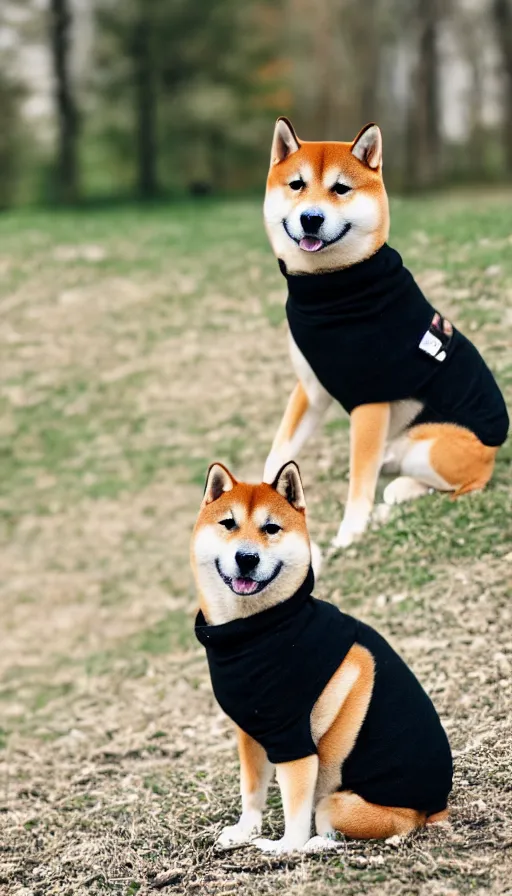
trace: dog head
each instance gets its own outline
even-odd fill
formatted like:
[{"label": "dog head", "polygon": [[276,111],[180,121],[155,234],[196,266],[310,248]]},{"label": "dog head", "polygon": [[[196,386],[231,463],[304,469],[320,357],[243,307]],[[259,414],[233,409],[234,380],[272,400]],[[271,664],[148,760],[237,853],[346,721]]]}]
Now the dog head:
[{"label": "dog head", "polygon": [[275,127],[264,207],[265,226],[275,255],[284,261],[289,273],[319,273],[346,267],[371,256],[387,240],[389,229],[389,212],[387,196],[382,177],[382,138],[378,125],[370,124],[362,129],[353,142],[313,142],[299,141],[291,124],[286,118],[279,118]]},{"label": "dog head", "polygon": [[305,579],[311,558],[310,545],[305,516],[305,501],[299,471],[295,463],[290,462],[281,469],[272,485],[264,483],[256,485],[238,482],[222,464],[214,463],[209,469],[204,496],[192,536],[191,559],[204,615],[208,622],[218,624],[259,612],[281,602],[294,594]]}]

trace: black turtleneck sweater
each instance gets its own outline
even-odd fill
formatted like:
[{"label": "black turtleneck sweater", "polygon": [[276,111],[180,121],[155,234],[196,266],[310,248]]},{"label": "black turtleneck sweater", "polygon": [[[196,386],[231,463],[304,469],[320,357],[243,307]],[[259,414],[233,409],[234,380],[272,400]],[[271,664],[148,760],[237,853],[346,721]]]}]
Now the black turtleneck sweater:
[{"label": "black turtleneck sweater", "polygon": [[489,446],[499,446],[506,440],[509,420],[503,397],[491,372],[473,344],[454,327],[452,336],[446,336],[440,323],[437,327],[433,321],[436,310],[426,299],[397,252],[385,243],[373,256],[362,262],[341,270],[317,275],[288,275],[282,261],[279,265],[287,280],[289,292],[286,308],[289,326],[294,340],[325,389],[350,413],[356,407],[363,404],[413,399],[421,401],[425,406],[413,423],[444,422],[457,424],[474,432],[483,443]]},{"label": "black turtleneck sweater", "polygon": [[311,733],[311,712],[317,700],[353,645],[357,643],[368,649],[375,660],[374,686],[368,710],[354,747],[342,766],[342,789],[354,791],[368,801],[382,805],[412,808],[432,814],[445,809],[452,782],[452,762],[449,744],[433,704],[411,671],[385,640],[369,626],[341,612],[335,606],[311,597],[314,580],[311,569],[305,581],[294,596],[274,607],[249,617],[218,625],[208,625],[201,611],[197,614],[195,634],[206,649],[214,693],[222,709],[242,729],[264,747],[272,763],[296,760],[317,752]]}]

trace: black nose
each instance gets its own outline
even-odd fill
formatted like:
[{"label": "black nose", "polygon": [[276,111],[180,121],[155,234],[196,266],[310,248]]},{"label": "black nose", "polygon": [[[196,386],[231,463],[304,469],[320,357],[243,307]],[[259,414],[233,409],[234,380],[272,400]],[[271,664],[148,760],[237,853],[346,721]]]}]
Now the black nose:
[{"label": "black nose", "polygon": [[306,234],[316,234],[325,220],[323,213],[318,210],[307,210],[301,214],[300,218],[301,224]]},{"label": "black nose", "polygon": [[259,555],[255,553],[245,553],[240,551],[235,553],[235,559],[242,575],[245,576],[254,571],[258,564],[260,559]]}]

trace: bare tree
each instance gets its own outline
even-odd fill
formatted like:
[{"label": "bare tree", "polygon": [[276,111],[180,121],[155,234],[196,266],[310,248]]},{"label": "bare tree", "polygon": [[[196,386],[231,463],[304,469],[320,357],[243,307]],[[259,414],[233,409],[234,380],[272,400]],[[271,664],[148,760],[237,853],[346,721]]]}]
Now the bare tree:
[{"label": "bare tree", "polygon": [[500,49],[504,81],[504,124],[503,131],[506,166],[509,173],[512,169],[512,6],[510,0],[493,0],[492,10],[496,28],[497,42]]},{"label": "bare tree", "polygon": [[315,139],[348,139],[356,133],[364,123],[378,116],[379,74],[382,42],[386,39],[381,30],[380,0],[287,0],[288,18],[285,39],[292,62],[294,91],[297,98],[293,115],[299,130],[303,129]]},{"label": "bare tree", "polygon": [[412,29],[415,33],[417,60],[412,72],[406,140],[406,153],[405,174],[407,186],[414,188],[432,186],[438,182],[441,174],[441,160],[442,146],[439,74],[439,28],[441,21],[441,3],[437,0],[416,0]]},{"label": "bare tree", "polygon": [[139,0],[137,14],[134,25],[133,46],[136,133],[138,188],[140,199],[151,199],[159,193],[157,170],[157,100],[155,58],[155,28],[154,5],[150,0]]},{"label": "bare tree", "polygon": [[50,11],[50,38],[52,51],[55,86],[55,101],[58,124],[57,172],[57,188],[59,200],[65,203],[72,203],[77,201],[79,193],[78,178],[78,113],[72,84],[70,58],[71,54],[71,36],[72,18],[69,0],[51,0]]},{"label": "bare tree", "polygon": [[379,75],[381,62],[381,51],[388,37],[382,19],[382,12],[386,4],[382,4],[381,0],[366,0],[365,4],[356,0],[352,0],[346,6],[344,25],[347,36],[347,49],[351,54],[351,68],[357,78],[354,87],[357,122],[354,122],[356,131],[365,123],[378,118]]},{"label": "bare tree", "polygon": [[469,131],[467,150],[464,154],[464,171],[478,178],[484,177],[486,173],[486,150],[487,138],[484,118],[485,96],[485,56],[486,42],[482,38],[489,24],[489,11],[485,8],[461,6],[457,11],[454,33],[458,49],[470,72],[470,81],[465,98]]}]

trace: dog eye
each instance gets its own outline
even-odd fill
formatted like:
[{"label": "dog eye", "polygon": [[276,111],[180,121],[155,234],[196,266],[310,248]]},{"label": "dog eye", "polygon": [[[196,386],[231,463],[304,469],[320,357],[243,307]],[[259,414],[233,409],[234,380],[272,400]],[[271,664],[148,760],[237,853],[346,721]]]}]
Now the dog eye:
[{"label": "dog eye", "polygon": [[303,188],[305,185],[304,181],[300,178],[295,180],[294,180],[289,183],[289,186],[292,190],[297,191]]},{"label": "dog eye", "polygon": [[262,532],[269,535],[277,534],[281,529],[282,527],[274,523],[266,523],[262,528]]},{"label": "dog eye", "polygon": [[219,525],[221,525],[227,529],[229,531],[235,528],[236,527],[236,523],[234,519],[232,518],[226,518],[226,519],[219,521]]},{"label": "dog eye", "polygon": [[345,184],[339,183],[338,183],[333,186],[333,192],[334,192],[338,195],[343,195],[351,191],[352,188]]}]

